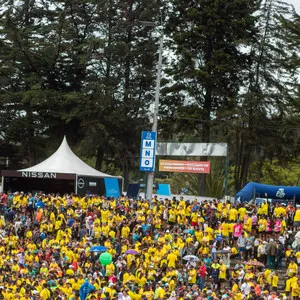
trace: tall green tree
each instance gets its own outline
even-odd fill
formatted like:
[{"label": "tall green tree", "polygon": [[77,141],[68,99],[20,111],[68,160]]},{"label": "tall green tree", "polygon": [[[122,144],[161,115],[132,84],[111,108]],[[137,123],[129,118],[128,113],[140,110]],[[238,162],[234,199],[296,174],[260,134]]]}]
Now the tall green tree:
[{"label": "tall green tree", "polygon": [[[99,47],[94,50],[90,76],[86,88],[89,92],[90,98],[82,115],[83,123],[83,129],[86,133],[83,142],[88,154],[96,157],[96,167],[100,168],[103,161],[107,167],[110,163],[119,170],[125,179],[125,189],[129,180],[130,172],[138,171],[138,161],[141,130],[150,129],[148,111],[153,99],[150,93],[154,89],[155,67],[156,63],[157,41],[154,28],[144,26],[140,21],[156,21],[158,16],[158,7],[155,1],[107,1],[105,14],[98,16],[99,30],[103,30],[105,35],[99,38]],[[97,141],[97,148],[91,146]]]},{"label": "tall green tree", "polygon": [[297,49],[291,39],[292,33],[285,24],[293,20],[293,10],[291,6],[280,1],[266,0],[262,2],[258,23],[259,33],[255,42],[248,45],[251,56],[251,63],[245,73],[244,92],[240,93],[237,107],[236,134],[236,138],[234,143],[235,187],[237,191],[247,183],[249,175],[249,167],[254,160],[259,160],[262,168],[265,159],[294,159],[298,151],[299,140],[292,130],[291,106],[295,98],[295,90],[299,82],[297,82],[297,66],[291,63],[296,56]]},{"label": "tall green tree", "polygon": [[[173,0],[168,27],[168,32],[171,39],[171,48],[175,56],[169,69],[170,81],[169,86],[166,92],[174,92],[182,95],[176,99],[184,102],[184,115],[189,115],[193,111],[193,117],[199,120],[195,123],[193,134],[199,137],[200,142],[210,142],[212,133],[212,121],[224,110],[234,107],[237,100],[237,96],[243,83],[242,71],[249,66],[249,54],[241,49],[247,46],[255,37],[257,29],[255,25],[258,18],[253,14],[259,9],[259,1],[237,0],[230,1],[224,0],[217,1],[207,0],[189,1]],[[198,188],[203,192],[205,187],[204,175]],[[188,118],[183,118],[183,122],[188,122]]]},{"label": "tall green tree", "polygon": [[28,165],[32,165],[47,155],[43,150],[46,143],[54,150],[65,131],[69,140],[78,152],[88,157],[96,157],[94,166],[98,169],[113,166],[114,171],[124,175],[128,183],[130,171],[137,167],[140,133],[141,129],[150,129],[148,110],[153,100],[149,93],[153,88],[155,71],[157,40],[153,28],[142,26],[140,21],[156,21],[158,17],[158,7],[155,1],[127,1],[123,0],[95,1],[91,0],[80,3],[71,0],[61,1],[4,1],[0,23],[1,35],[1,59],[4,63],[1,67],[1,93],[0,100],[3,108],[0,123],[3,138],[9,142],[22,144],[23,153]]}]

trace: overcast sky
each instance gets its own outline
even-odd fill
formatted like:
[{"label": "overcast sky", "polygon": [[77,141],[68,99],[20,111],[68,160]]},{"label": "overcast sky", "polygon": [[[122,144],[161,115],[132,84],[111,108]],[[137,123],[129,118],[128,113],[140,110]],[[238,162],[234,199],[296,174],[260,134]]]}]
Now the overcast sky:
[{"label": "overcast sky", "polygon": [[293,4],[298,14],[300,14],[300,0],[285,0],[286,3],[290,3]]}]

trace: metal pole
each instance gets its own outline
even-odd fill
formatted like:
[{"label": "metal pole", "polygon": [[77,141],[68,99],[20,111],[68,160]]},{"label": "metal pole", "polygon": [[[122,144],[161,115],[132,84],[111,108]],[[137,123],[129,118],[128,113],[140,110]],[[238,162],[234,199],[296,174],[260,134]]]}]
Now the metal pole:
[{"label": "metal pole", "polygon": [[[161,78],[162,62],[163,40],[163,32],[162,32],[160,37],[159,50],[159,54],[157,70],[156,86],[155,95],[155,104],[154,109],[153,120],[152,131],[157,133],[156,134],[156,141],[157,139],[158,116],[158,109],[159,105],[160,89]],[[147,176],[147,185],[146,200],[152,201],[153,184],[154,178],[154,172],[149,172]],[[154,159],[154,167],[155,169],[155,165],[156,159]],[[156,149],[153,150],[156,151]]]},{"label": "metal pole", "polygon": [[78,182],[78,176],[76,173],[75,182],[75,192],[76,196],[78,192],[77,180]]}]

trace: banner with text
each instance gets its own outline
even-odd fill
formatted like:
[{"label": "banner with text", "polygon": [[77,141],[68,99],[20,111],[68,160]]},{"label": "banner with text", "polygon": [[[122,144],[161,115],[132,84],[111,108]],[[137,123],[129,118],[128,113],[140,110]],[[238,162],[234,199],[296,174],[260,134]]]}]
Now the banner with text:
[{"label": "banner with text", "polygon": [[202,173],[206,174],[210,173],[210,162],[192,161],[171,160],[160,160],[159,163],[159,171],[166,172],[175,172],[196,173]]}]

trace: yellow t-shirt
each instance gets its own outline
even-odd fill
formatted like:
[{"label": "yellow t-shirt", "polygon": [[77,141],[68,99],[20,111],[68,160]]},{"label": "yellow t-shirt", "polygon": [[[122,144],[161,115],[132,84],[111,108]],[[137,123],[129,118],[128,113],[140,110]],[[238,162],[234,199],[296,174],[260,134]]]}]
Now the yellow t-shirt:
[{"label": "yellow t-shirt", "polygon": [[279,279],[277,275],[273,275],[272,278],[272,287],[278,287],[278,281]]},{"label": "yellow t-shirt", "polygon": [[263,203],[261,206],[261,210],[262,214],[267,215],[268,213],[268,203]]},{"label": "yellow t-shirt", "polygon": [[197,273],[195,269],[191,269],[188,274],[189,275],[188,280],[189,283],[191,284],[195,284],[196,282]]},{"label": "yellow t-shirt", "polygon": [[226,279],[226,266],[223,264],[222,264],[219,269],[219,278],[222,279]]},{"label": "yellow t-shirt", "polygon": [[298,284],[296,283],[298,282],[294,282],[291,286],[292,290],[292,295],[293,297],[297,297],[300,296],[300,289]]},{"label": "yellow t-shirt", "polygon": [[239,219],[242,220],[243,220],[247,210],[246,209],[245,207],[241,207],[241,209],[240,207],[238,211],[239,215]]},{"label": "yellow t-shirt", "polygon": [[222,222],[222,234],[224,237],[228,237],[229,235],[229,224],[224,222],[223,224]]},{"label": "yellow t-shirt", "polygon": [[42,300],[46,300],[50,298],[50,294],[51,295],[49,290],[46,288],[44,288],[40,293],[40,298],[41,296]]},{"label": "yellow t-shirt", "polygon": [[285,291],[286,292],[290,292],[291,290],[291,279],[287,279],[289,280],[286,280]]},{"label": "yellow t-shirt", "polygon": [[266,230],[267,224],[267,220],[265,219],[260,219],[258,222],[258,228],[259,232],[264,232]]},{"label": "yellow t-shirt", "polygon": [[231,221],[235,221],[237,220],[238,212],[235,208],[231,208],[229,212],[229,220]]},{"label": "yellow t-shirt", "polygon": [[294,222],[300,222],[300,209],[297,209],[295,213],[294,220]]},{"label": "yellow t-shirt", "polygon": [[168,263],[168,267],[172,267],[174,268],[176,267],[175,262],[176,264],[177,257],[172,251],[170,254],[169,253],[167,257]]},{"label": "yellow t-shirt", "polygon": [[288,273],[289,275],[296,274],[297,274],[298,267],[296,263],[292,262],[291,262],[288,267]]}]

